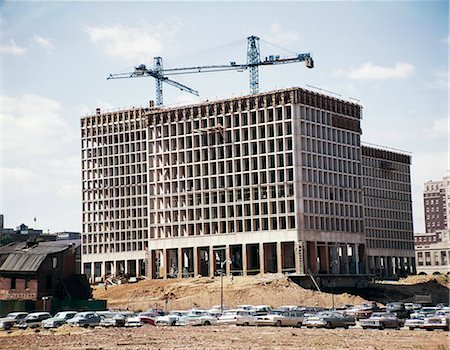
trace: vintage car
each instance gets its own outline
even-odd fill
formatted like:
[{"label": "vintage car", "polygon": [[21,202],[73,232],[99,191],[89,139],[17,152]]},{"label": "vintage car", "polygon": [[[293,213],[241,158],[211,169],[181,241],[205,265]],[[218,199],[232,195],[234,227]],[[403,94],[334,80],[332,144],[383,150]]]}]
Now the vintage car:
[{"label": "vintage car", "polygon": [[370,317],[373,312],[381,311],[377,303],[375,302],[368,302],[356,306],[353,308],[347,310],[345,314],[353,316],[357,319],[355,320],[364,319]]},{"label": "vintage car", "polygon": [[124,326],[127,327],[140,327],[144,325],[144,323],[139,315],[130,315],[132,316],[128,316],[125,320]]},{"label": "vintage car", "polygon": [[230,309],[232,310],[227,310],[222,313],[223,314],[218,317],[218,324],[223,325],[234,325],[236,324],[236,320],[239,314],[242,313],[248,314],[249,310],[244,310]]},{"label": "vintage car", "polygon": [[417,328],[422,328],[422,327],[424,323],[424,319],[428,317],[434,316],[435,312],[416,312],[418,313],[411,314],[410,318],[405,320],[405,322],[404,326],[410,329],[411,330],[413,330]]},{"label": "vintage car", "polygon": [[351,326],[356,325],[355,318],[351,316],[339,312],[331,311],[323,311],[313,315],[306,317],[303,321],[303,326],[306,326],[308,328],[318,327],[329,328],[343,327],[343,328],[347,329]]},{"label": "vintage car", "polygon": [[179,318],[176,324],[176,325],[189,326],[203,326],[216,325],[217,323],[217,318],[211,315],[206,311],[193,311],[191,310],[188,314],[184,316]]},{"label": "vintage car", "polygon": [[304,319],[304,313],[297,311],[291,311],[273,310],[266,315],[257,317],[255,323],[258,326],[278,326],[276,327],[285,326],[292,326],[301,327]]},{"label": "vintage car", "polygon": [[56,328],[64,324],[66,324],[67,320],[68,320],[74,317],[77,313],[77,311],[63,311],[59,312],[54,316],[50,318],[46,319],[41,322],[41,326],[44,328]]},{"label": "vintage car", "polygon": [[120,312],[112,312],[108,314],[104,314],[103,313],[104,317],[102,317],[100,322],[100,326],[105,327],[121,327],[125,326],[128,317],[130,317],[134,316],[134,313],[129,311],[122,311]]},{"label": "vintage car", "polygon": [[159,316],[156,318],[155,325],[160,326],[175,326],[179,318],[188,314],[188,312],[187,311],[183,311],[173,310],[168,314],[163,316]]},{"label": "vintage car", "polygon": [[448,310],[440,310],[435,313],[435,315],[428,317],[424,318],[424,322],[421,328],[426,330],[429,331],[441,329],[445,331],[449,331],[450,319],[450,311]]},{"label": "vintage car", "polygon": [[15,326],[22,329],[31,328],[36,328],[41,326],[41,322],[46,319],[51,318],[51,314],[47,312],[34,312],[29,314],[25,317],[25,318],[18,322],[17,322]]},{"label": "vintage car", "polygon": [[16,323],[24,319],[28,314],[27,312],[11,312],[13,313],[8,313],[6,317],[2,318],[0,318],[0,329],[10,330],[12,327],[16,325]]},{"label": "vintage car", "polygon": [[400,329],[404,324],[402,320],[398,318],[395,314],[386,312],[374,312],[370,317],[366,319],[360,320],[360,324],[363,329],[372,328],[376,328],[381,330],[387,328],[393,328]]},{"label": "vintage car", "polygon": [[72,318],[67,321],[67,324],[73,326],[88,327],[92,327],[99,326],[100,324],[101,318],[97,313],[87,311],[89,312],[82,312],[78,313]]},{"label": "vintage car", "polygon": [[257,317],[256,312],[253,310],[240,310],[237,315],[236,318],[235,324],[238,326],[255,326]]},{"label": "vintage car", "polygon": [[386,305],[386,311],[391,313],[395,313],[399,319],[408,319],[411,313],[411,310],[406,310],[405,305],[404,303],[400,302],[391,302]]}]

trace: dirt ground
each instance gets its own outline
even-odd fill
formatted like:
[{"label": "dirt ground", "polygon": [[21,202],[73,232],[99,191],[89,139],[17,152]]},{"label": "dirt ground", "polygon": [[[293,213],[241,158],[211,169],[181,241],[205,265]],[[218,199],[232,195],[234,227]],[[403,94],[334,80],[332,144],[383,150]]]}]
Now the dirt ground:
[{"label": "dirt ground", "polygon": [[[228,277],[223,277],[224,305],[234,307],[240,304],[247,304],[256,305],[267,304],[276,307],[284,305],[299,305],[331,307],[334,299],[335,306],[346,304],[356,305],[371,299],[385,305],[388,301],[412,301],[415,294],[431,293],[434,303],[449,303],[449,276],[411,276],[399,281],[390,281],[370,283],[370,288],[342,291],[334,290],[334,294],[302,288],[284,275],[280,274],[270,274],[265,275]],[[106,287],[100,286],[94,287],[94,298],[99,299],[107,299],[109,308],[126,308],[137,311],[152,308],[161,308],[166,310],[185,309],[196,307],[202,307],[209,308],[215,305],[220,305],[221,284],[220,277],[212,278],[204,277],[200,278],[157,280],[144,280],[136,283],[111,286]]]},{"label": "dirt ground", "polygon": [[43,330],[37,333],[32,330],[14,330],[10,332],[0,332],[0,349],[16,350],[45,349],[66,350],[153,349],[215,349],[219,350],[242,349],[283,349],[334,350],[340,349],[371,350],[379,349],[394,350],[450,350],[448,334],[441,331],[430,332],[418,330],[413,331],[405,330],[390,330],[334,329],[302,329],[292,328],[219,326],[201,327],[157,327],[145,325],[137,329],[114,328],[99,328],[87,330],[65,326],[55,331]]},{"label": "dirt ground", "polygon": [[[156,307],[172,310],[199,307],[209,308],[215,305],[220,305],[221,282],[220,277],[210,278],[199,278],[164,280],[145,280],[137,283],[112,286],[108,286],[106,291],[101,285],[94,288],[94,297],[98,299],[107,299],[109,308],[127,308],[131,310],[143,310]],[[285,305],[301,305],[331,307],[333,300],[332,295],[302,288],[283,275],[273,274],[242,277],[223,277],[224,305],[234,307],[240,304],[263,305],[270,305],[274,307]],[[334,301],[336,306],[344,304],[359,304],[365,301],[363,298],[345,293],[334,294]]]}]

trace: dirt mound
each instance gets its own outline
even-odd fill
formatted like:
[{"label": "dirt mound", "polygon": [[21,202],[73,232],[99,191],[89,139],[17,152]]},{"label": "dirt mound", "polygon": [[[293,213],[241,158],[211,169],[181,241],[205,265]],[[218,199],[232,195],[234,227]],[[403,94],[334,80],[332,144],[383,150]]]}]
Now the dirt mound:
[{"label": "dirt mound", "polygon": [[424,275],[418,275],[416,276],[408,276],[407,278],[401,279],[398,283],[398,284],[407,285],[413,285],[433,281],[449,289],[450,285],[449,276],[445,275],[434,275],[430,276]]},{"label": "dirt mound", "polygon": [[[99,286],[94,288],[94,297],[98,299],[108,299],[108,308],[127,308],[131,310],[144,310],[149,308],[158,307],[165,309],[183,309],[195,307],[202,307],[209,308],[216,305],[220,305],[221,299],[221,281],[219,277],[213,278],[199,278],[168,280],[146,280],[136,283],[108,287],[108,289]],[[332,294],[318,292],[302,288],[281,274],[262,275],[241,277],[223,277],[223,291],[224,305],[234,307],[240,304],[246,304],[259,305],[266,304],[276,307],[284,305],[302,305],[331,307],[333,300]],[[334,295],[335,305],[348,304],[359,304],[366,300],[360,297],[345,293]]]}]

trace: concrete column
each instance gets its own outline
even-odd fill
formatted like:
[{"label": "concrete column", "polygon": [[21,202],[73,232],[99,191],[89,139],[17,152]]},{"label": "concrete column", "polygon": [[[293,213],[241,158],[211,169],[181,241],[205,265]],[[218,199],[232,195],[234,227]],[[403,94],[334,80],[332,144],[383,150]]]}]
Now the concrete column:
[{"label": "concrete column", "polygon": [[209,246],[209,275],[210,277],[214,277],[215,258],[213,247],[214,246]]},{"label": "concrete column", "polygon": [[359,244],[355,244],[355,251],[356,269],[356,273],[357,275],[360,274],[359,261]]},{"label": "concrete column", "polygon": [[167,275],[168,273],[167,268],[168,270],[167,252],[166,249],[163,249],[162,252],[162,259],[161,259],[163,266],[162,270],[163,272],[161,277],[164,279],[167,279]]},{"label": "concrete column", "polygon": [[194,247],[193,250],[193,263],[194,277],[197,277],[199,273],[198,266],[198,247]]},{"label": "concrete column", "polygon": [[178,269],[178,278],[182,278],[183,277],[182,272],[183,274],[183,257],[182,250],[183,249],[179,248],[177,250]]},{"label": "concrete column", "polygon": [[[147,248],[146,259],[146,267],[147,265],[146,277],[151,278],[152,280],[153,276],[152,277],[153,266],[152,251],[148,249]],[[145,261],[144,262],[145,264]]]},{"label": "concrete column", "polygon": [[276,244],[277,262],[277,271],[278,273],[282,273],[283,272],[282,269],[282,251],[281,242],[277,242]]},{"label": "concrete column", "polygon": [[329,269],[330,265],[330,260],[328,244],[330,243],[327,242],[325,246],[325,261],[327,268],[327,273],[330,273]]},{"label": "concrete column", "polygon": [[231,265],[230,260],[231,262],[230,247],[229,245],[226,245],[225,250],[225,257],[226,261],[225,266],[225,274],[226,276],[230,276],[230,271]]},{"label": "concrete column", "polygon": [[247,276],[247,248],[246,244],[242,244],[242,274],[243,276]]},{"label": "concrete column", "polygon": [[294,244],[295,267],[296,274],[304,274],[304,266],[301,266],[300,263],[300,256],[302,256],[303,265],[304,263],[305,255],[303,249],[303,245],[301,241],[295,241]]},{"label": "concrete column", "polygon": [[265,267],[264,250],[264,245],[263,243],[259,243],[259,251],[260,269],[260,273],[263,274],[264,272]]}]

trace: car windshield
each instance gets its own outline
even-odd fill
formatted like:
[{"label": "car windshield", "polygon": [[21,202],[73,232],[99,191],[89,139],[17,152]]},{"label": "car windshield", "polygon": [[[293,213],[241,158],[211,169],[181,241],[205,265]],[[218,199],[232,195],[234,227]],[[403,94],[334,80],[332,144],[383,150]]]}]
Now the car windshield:
[{"label": "car windshield", "polygon": [[26,320],[30,320],[37,319],[38,317],[38,315],[36,314],[30,314],[26,316],[25,319]]},{"label": "car windshield", "polygon": [[389,314],[383,313],[373,313],[371,317],[372,318],[384,318],[389,316]]}]

